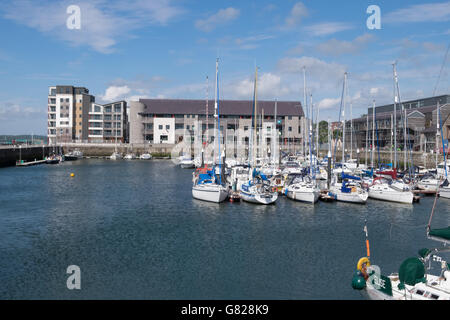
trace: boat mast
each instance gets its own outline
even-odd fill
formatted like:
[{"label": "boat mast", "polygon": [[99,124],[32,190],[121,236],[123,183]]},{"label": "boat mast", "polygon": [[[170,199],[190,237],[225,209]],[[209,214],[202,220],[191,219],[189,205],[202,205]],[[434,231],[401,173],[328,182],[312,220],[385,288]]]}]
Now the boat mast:
[{"label": "boat mast", "polygon": [[391,122],[391,126],[390,143],[390,156],[391,168],[393,168],[393,137],[393,116],[391,113],[390,118]]},{"label": "boat mast", "polygon": [[313,174],[313,170],[312,151],[312,136],[313,130],[312,126],[313,118],[313,104],[312,95],[310,92],[310,117],[311,119],[309,121],[309,146],[310,164],[310,175],[312,178]]},{"label": "boat mast", "polygon": [[393,65],[394,85],[394,160],[393,169],[397,169],[397,114],[396,116],[397,108],[397,101],[398,99],[396,89],[397,76],[396,67],[396,61]]},{"label": "boat mast", "polygon": [[319,110],[319,105],[317,105],[316,126],[316,159],[318,159],[319,155],[319,114],[320,108]]},{"label": "boat mast", "polygon": [[375,100],[373,100],[373,105],[372,110],[373,108],[372,132],[372,144],[371,161],[371,167],[374,168],[374,160],[375,142]]},{"label": "boat mast", "polygon": [[259,68],[255,67],[255,72],[254,91],[254,117],[253,122],[254,120],[253,140],[252,163],[253,168],[255,166],[256,156],[257,136],[257,79],[258,75],[257,73],[258,69]]},{"label": "boat mast", "polygon": [[[303,100],[305,105],[304,108],[305,110],[307,107],[306,88],[306,68],[304,65],[303,70],[304,90],[304,100]],[[306,119],[305,119],[304,123],[303,138],[303,155],[305,158],[306,154],[306,145],[307,141],[306,136]]]},{"label": "boat mast", "polygon": [[223,169],[222,167],[221,158],[222,156],[220,150],[221,139],[220,134],[220,120],[219,101],[219,87],[218,68],[218,59],[217,57],[216,64],[216,82],[217,86],[216,87],[216,94],[217,100],[216,98],[217,117],[217,121],[218,125],[217,126],[218,146],[218,152],[219,160],[218,158],[220,171],[219,180],[219,184],[222,185],[221,181]]},{"label": "boat mast", "polygon": [[[214,113],[214,117],[215,119],[214,124],[215,134],[217,133],[218,109],[218,84],[218,57],[216,60],[216,64],[215,83],[215,94]],[[216,162],[217,157],[216,150],[216,145],[219,138],[217,135],[216,135],[214,139],[214,165]]]},{"label": "boat mast", "polygon": [[353,124],[352,107],[352,101],[350,104],[350,113],[351,123],[350,140],[350,150],[351,148],[350,154],[350,158],[353,159]]},{"label": "boat mast", "polygon": [[440,126],[439,121],[440,123],[439,112],[440,107],[439,105],[439,101],[437,102],[436,115],[436,120],[437,118],[436,125],[436,130],[437,128],[436,137],[436,146],[435,151],[436,149],[435,166],[437,170],[438,165],[439,147],[439,142],[440,130]]},{"label": "boat mast", "polygon": [[209,78],[210,77],[206,76],[206,144],[210,143],[209,142],[209,112],[208,108],[209,92]]},{"label": "boat mast", "polygon": [[346,162],[345,161],[345,119],[345,109],[346,105],[347,81],[347,72],[344,73],[344,78],[343,103],[343,109],[342,113],[343,119],[343,134],[342,155],[342,163]]},{"label": "boat mast", "polygon": [[278,139],[277,130],[277,99],[275,100],[274,119],[274,127],[272,133],[272,141],[273,139],[272,148],[272,154],[273,164],[277,163],[276,162],[276,157],[275,159],[276,154],[275,149],[277,145],[276,142],[277,137]]},{"label": "boat mast", "polygon": [[369,116],[367,112],[367,116],[366,119],[367,117],[366,132],[366,139],[365,150],[366,148],[365,153],[365,165],[367,169],[368,152],[368,142],[369,126]]}]

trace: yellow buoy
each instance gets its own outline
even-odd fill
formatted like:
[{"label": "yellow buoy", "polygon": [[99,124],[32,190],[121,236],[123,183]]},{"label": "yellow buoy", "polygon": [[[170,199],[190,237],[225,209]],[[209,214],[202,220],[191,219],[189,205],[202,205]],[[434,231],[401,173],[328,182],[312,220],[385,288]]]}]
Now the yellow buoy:
[{"label": "yellow buoy", "polygon": [[370,260],[366,257],[364,257],[360,259],[359,260],[357,264],[357,270],[362,271],[364,267],[365,268],[370,266]]},{"label": "yellow buoy", "polygon": [[74,177],[75,175],[76,174],[72,173],[71,172],[70,177]]}]

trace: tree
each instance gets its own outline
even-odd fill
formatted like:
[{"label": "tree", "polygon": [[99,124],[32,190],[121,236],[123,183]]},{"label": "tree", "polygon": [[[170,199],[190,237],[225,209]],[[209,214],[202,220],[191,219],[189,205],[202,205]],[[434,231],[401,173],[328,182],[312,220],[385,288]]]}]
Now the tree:
[{"label": "tree", "polygon": [[319,142],[320,144],[327,143],[328,141],[328,122],[326,121],[320,121],[319,126]]}]

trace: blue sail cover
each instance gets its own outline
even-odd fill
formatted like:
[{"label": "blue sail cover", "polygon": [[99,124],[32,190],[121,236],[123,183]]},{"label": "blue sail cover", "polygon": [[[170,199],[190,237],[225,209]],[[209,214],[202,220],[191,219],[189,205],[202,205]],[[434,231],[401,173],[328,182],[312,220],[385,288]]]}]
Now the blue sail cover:
[{"label": "blue sail cover", "polygon": [[362,179],[359,177],[348,175],[344,173],[342,173],[342,179],[345,179],[358,180],[358,181]]},{"label": "blue sail cover", "polygon": [[254,168],[252,173],[252,177],[254,178],[256,177],[260,177],[262,180],[267,181],[268,179],[265,174],[264,174],[261,172],[256,170],[256,168]]}]

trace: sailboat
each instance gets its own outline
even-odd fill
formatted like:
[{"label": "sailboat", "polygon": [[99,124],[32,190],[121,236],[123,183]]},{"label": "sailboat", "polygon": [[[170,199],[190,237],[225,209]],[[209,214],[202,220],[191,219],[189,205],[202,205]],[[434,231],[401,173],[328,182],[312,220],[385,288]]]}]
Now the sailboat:
[{"label": "sailboat", "polygon": [[[196,199],[205,201],[218,203],[223,202],[228,196],[228,189],[223,185],[222,172],[218,175],[216,173],[216,165],[211,170],[206,167],[197,169],[193,174],[193,179],[192,196]],[[219,98],[219,89],[218,66],[218,58],[216,61],[216,86],[215,109],[215,117],[218,123],[217,128],[217,134],[219,153],[219,163],[217,167],[222,171],[222,165],[220,157],[220,121]]]},{"label": "sailboat", "polygon": [[115,146],[115,151],[113,153],[110,157],[111,160],[117,160],[122,159],[122,155],[117,151],[117,122],[115,122],[115,127],[116,125],[115,132],[115,143],[114,148]]},{"label": "sailboat", "polygon": [[[428,239],[443,243],[443,247],[432,249],[423,248],[418,251],[419,256],[406,259],[400,266],[398,273],[393,273],[388,276],[382,275],[379,268],[371,265],[367,225],[365,227],[367,256],[360,258],[357,264],[357,270],[352,279],[352,287],[356,290],[360,290],[367,298],[378,300],[450,300],[450,264],[436,254],[446,253],[450,252],[450,227],[438,229],[431,229],[431,223],[434,212],[437,199],[437,193],[426,231]],[[434,275],[426,272],[431,269],[431,262],[437,262],[441,270],[439,275]]]},{"label": "sailboat", "polygon": [[270,182],[264,174],[256,170],[255,165],[257,157],[256,153],[257,139],[257,133],[256,135],[257,126],[256,122],[257,116],[257,67],[255,71],[254,94],[254,101],[253,120],[253,128],[251,137],[251,141],[252,146],[249,146],[249,150],[253,149],[251,155],[251,164],[249,172],[250,174],[248,182],[241,186],[240,195],[242,200],[253,203],[266,205],[274,203],[278,198],[278,192],[274,188],[270,186]]},{"label": "sailboat", "polygon": [[342,183],[334,183],[330,190],[331,193],[334,194],[336,201],[355,203],[366,204],[368,197],[368,192],[361,187],[357,182],[361,182],[361,177],[353,176],[341,173]]},{"label": "sailboat", "polygon": [[319,189],[309,176],[303,175],[296,175],[287,186],[285,190],[285,195],[289,198],[293,200],[310,203],[314,204],[318,201],[320,193]]},{"label": "sailboat", "polygon": [[297,176],[288,185],[285,190],[285,193],[288,198],[299,201],[315,204],[318,200],[320,193],[320,191],[316,184],[315,173],[316,173],[314,164],[317,163],[317,155],[313,162],[312,147],[312,131],[313,133],[312,124],[313,118],[312,109],[313,111],[312,94],[311,96],[310,111],[311,120],[310,121],[308,138],[309,136],[309,169],[308,171],[309,175],[305,175]]},{"label": "sailboat", "polygon": [[[394,84],[394,141],[395,146],[394,149],[394,159],[393,170],[389,171],[381,172],[377,174],[387,175],[391,176],[392,180],[389,180],[382,177],[378,177],[374,179],[368,191],[370,198],[381,200],[408,204],[412,204],[414,200],[414,195],[411,190],[410,186],[402,181],[397,181],[397,157],[396,122],[396,107],[399,100],[398,78],[396,68],[396,63],[393,64]],[[406,142],[403,147],[406,149]],[[374,146],[371,150],[374,151]],[[374,117],[374,124],[375,122],[375,115]],[[405,160],[406,162],[406,155]]]}]

